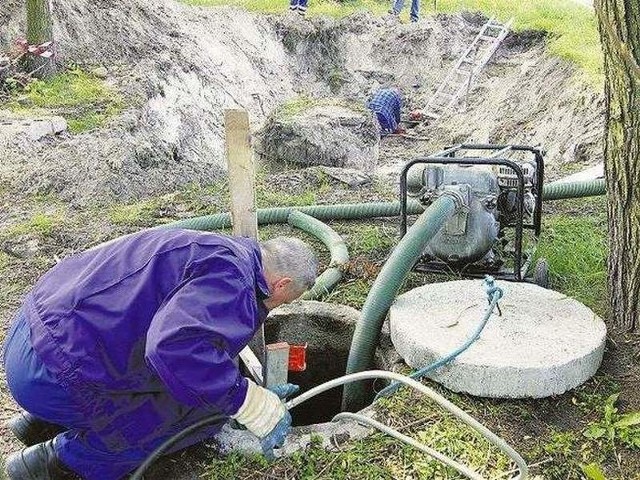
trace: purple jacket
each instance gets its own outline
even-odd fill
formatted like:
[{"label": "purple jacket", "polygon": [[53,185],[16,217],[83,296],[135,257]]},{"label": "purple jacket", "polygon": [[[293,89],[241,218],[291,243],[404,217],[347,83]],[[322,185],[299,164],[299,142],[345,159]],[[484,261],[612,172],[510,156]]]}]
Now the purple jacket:
[{"label": "purple jacket", "polygon": [[[161,406],[150,408],[149,402],[155,392],[168,392],[181,404],[231,414],[237,411],[245,397],[247,385],[233,361],[268,315],[262,300],[270,295],[262,271],[260,249],[255,241],[187,230],[148,230],[109,242],[62,261],[41,278],[25,301],[25,311],[31,328],[33,346],[45,364],[63,386],[73,393],[86,414],[96,417],[96,428],[105,428],[100,422],[113,422],[113,414],[123,409],[161,416]],[[142,423],[145,419],[131,415]]]}]

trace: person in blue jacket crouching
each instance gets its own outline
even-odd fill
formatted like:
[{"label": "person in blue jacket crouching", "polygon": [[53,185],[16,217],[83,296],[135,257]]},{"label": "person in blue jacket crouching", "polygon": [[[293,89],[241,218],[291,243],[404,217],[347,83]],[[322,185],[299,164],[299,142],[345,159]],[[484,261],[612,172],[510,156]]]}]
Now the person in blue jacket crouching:
[{"label": "person in blue jacket crouching", "polygon": [[[242,376],[234,360],[265,320],[269,310],[297,298],[316,281],[317,261],[311,249],[301,240],[282,237],[259,244],[253,240],[188,230],[154,229],[123,237],[63,260],[41,278],[26,297],[7,336],[4,359],[7,382],[13,397],[26,411],[10,421],[10,428],[28,447],[8,457],[5,468],[11,480],[120,479],[140,465],[149,454],[171,436],[203,418],[217,414],[236,420],[261,439],[265,453],[283,444],[292,420],[279,396]],[[174,451],[211,437],[221,429],[224,420],[180,441]]]}]

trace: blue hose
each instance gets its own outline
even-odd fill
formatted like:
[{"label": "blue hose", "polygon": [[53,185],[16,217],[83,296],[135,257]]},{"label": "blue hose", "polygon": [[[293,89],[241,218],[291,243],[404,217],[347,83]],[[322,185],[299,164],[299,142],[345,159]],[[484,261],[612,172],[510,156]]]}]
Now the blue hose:
[{"label": "blue hose", "polygon": [[[474,332],[465,343],[452,352],[429,365],[411,374],[410,378],[417,380],[421,379],[429,373],[449,363],[466,350],[477,340],[486,325],[499,301],[503,295],[503,291],[500,287],[496,285],[494,277],[486,276],[483,284],[487,293],[489,304],[482,320]],[[387,386],[376,395],[375,400],[393,393],[402,385],[398,381]]]}]

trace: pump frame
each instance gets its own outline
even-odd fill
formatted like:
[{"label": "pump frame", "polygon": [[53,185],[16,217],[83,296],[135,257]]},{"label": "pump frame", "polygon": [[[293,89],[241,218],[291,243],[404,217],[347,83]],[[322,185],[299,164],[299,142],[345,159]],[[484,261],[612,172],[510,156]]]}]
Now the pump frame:
[{"label": "pump frame", "polygon": [[[533,277],[527,274],[531,266],[531,262],[535,253],[535,248],[541,232],[542,198],[544,175],[544,163],[543,152],[538,148],[516,145],[459,144],[427,157],[419,157],[408,162],[402,170],[400,175],[401,237],[406,234],[408,223],[407,206],[408,200],[407,177],[409,169],[417,164],[464,165],[470,166],[485,165],[502,165],[511,168],[517,177],[516,200],[516,220],[507,224],[500,224],[499,237],[501,237],[504,230],[510,228],[515,229],[513,264],[512,270],[503,265],[495,269],[486,268],[473,263],[460,268],[438,259],[419,260],[414,269],[422,272],[444,274],[457,274],[463,277],[481,277],[488,274],[502,280],[533,282]],[[520,166],[512,160],[507,159],[502,156],[511,151],[529,152],[534,155],[536,166],[536,181],[532,192],[535,197],[535,208],[531,223],[524,223],[524,175]],[[523,233],[525,229],[533,230],[534,244],[532,249],[523,253]],[[469,150],[481,150],[494,152],[487,156],[455,156]]]}]

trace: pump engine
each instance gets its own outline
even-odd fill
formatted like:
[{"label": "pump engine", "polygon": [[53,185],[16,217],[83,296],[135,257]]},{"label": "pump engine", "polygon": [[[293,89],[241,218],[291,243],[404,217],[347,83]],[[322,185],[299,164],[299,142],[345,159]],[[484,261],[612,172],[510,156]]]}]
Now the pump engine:
[{"label": "pump engine", "polygon": [[[523,232],[530,229],[533,233],[534,246],[540,232],[541,216],[541,197],[544,169],[542,151],[533,147],[493,145],[459,145],[434,155],[414,160],[405,167],[401,180],[402,200],[405,206],[408,196],[417,199],[426,207],[447,191],[458,199],[460,207],[455,215],[450,218],[425,249],[421,269],[436,272],[456,272],[473,276],[489,273],[508,279],[524,280],[532,258],[532,251],[523,252]],[[403,234],[406,229],[406,215],[403,215]]]}]

